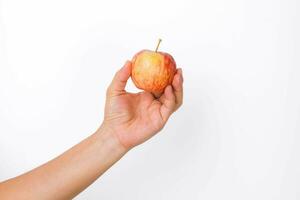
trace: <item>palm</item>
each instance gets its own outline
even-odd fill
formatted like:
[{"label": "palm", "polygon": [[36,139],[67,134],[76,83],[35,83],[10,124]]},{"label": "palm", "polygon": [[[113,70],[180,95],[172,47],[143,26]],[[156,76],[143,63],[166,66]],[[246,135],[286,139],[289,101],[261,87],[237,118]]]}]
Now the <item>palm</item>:
[{"label": "palm", "polygon": [[162,105],[160,101],[154,98],[152,94],[147,92],[136,93],[138,94],[129,93],[125,93],[121,95],[117,96],[111,98],[110,102],[110,106],[106,113],[106,117],[112,124],[114,128],[118,132],[123,132],[124,129],[128,133],[121,133],[127,138],[124,138],[127,142],[132,143],[140,143],[149,138],[157,132],[163,127],[164,123],[161,113],[161,107]]}]

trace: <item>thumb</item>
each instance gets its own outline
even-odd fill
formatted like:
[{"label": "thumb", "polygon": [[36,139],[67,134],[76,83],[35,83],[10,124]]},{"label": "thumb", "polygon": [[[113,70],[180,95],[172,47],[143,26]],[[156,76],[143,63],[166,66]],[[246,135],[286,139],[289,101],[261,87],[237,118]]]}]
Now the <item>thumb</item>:
[{"label": "thumb", "polygon": [[117,72],[116,73],[108,89],[107,93],[110,95],[117,95],[125,91],[125,88],[127,81],[129,78],[131,74],[131,63],[130,61],[126,61],[126,62],[122,68]]}]

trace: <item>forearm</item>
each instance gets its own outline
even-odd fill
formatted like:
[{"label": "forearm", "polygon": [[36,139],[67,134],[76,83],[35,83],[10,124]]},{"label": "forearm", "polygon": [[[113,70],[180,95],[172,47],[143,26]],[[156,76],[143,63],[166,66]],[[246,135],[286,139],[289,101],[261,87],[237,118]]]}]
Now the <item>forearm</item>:
[{"label": "forearm", "polygon": [[58,157],[39,167],[27,173],[4,182],[0,184],[0,199],[26,199],[69,199],[75,196],[96,180],[101,175],[112,165],[122,157],[127,151],[111,133],[106,127],[101,127],[97,132],[70,149]]}]

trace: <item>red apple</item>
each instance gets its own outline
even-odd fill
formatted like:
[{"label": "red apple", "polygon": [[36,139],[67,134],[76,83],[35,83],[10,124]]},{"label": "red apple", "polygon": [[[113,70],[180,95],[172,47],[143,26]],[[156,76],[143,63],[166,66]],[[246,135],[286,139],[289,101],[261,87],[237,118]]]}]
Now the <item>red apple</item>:
[{"label": "red apple", "polygon": [[133,81],[137,88],[150,92],[156,95],[162,94],[166,86],[172,83],[174,76],[176,72],[176,65],[175,61],[171,55],[167,53],[157,51],[159,45],[161,41],[160,39],[155,51],[147,50],[143,50],[139,52],[133,57],[132,62],[132,72],[131,76]]}]

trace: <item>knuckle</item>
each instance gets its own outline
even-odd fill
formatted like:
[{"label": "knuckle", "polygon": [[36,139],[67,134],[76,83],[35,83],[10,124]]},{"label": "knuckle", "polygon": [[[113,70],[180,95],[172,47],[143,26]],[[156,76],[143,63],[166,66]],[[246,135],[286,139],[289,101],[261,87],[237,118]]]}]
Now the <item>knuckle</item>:
[{"label": "knuckle", "polygon": [[179,101],[176,106],[176,111],[178,109],[182,106],[183,102],[181,101]]},{"label": "knuckle", "polygon": [[179,106],[182,106],[183,104],[183,100],[181,100]]},{"label": "knuckle", "polygon": [[180,107],[183,103],[183,99],[181,98],[179,98],[176,102],[177,107]]},{"label": "knuckle", "polygon": [[179,101],[178,107],[181,107],[183,103],[182,100],[180,103]]}]

